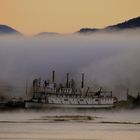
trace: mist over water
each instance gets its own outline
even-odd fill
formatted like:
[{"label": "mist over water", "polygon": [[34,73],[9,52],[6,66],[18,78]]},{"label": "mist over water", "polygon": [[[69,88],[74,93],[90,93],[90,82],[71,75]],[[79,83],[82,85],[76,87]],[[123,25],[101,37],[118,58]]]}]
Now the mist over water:
[{"label": "mist over water", "polygon": [[[19,140],[71,140],[133,140],[139,140],[140,138],[140,133],[139,135],[140,127],[140,117],[139,119],[140,111],[138,110],[134,110],[124,111],[124,110],[116,112],[116,111],[91,110],[89,111],[84,110],[79,112],[77,111],[72,111],[66,110],[68,111],[60,110],[62,111],[53,110],[55,111],[50,110],[35,112],[35,109],[32,113],[31,109],[30,111],[25,110],[27,111],[4,112],[0,112],[0,139],[4,140],[5,139],[14,140],[18,139]],[[83,119],[87,117],[85,116],[89,116],[94,118],[96,119],[91,120]],[[73,120],[77,115],[77,118],[84,118],[81,120]],[[61,120],[57,120],[60,115]],[[67,120],[62,120],[65,118]],[[81,117],[84,116],[86,117]]]},{"label": "mist over water", "polygon": [[[111,34],[105,34],[81,35],[53,36],[24,38],[13,36],[0,36],[0,41],[0,93],[9,94],[17,94],[23,96],[25,92],[25,83],[27,79],[30,87],[31,81],[35,78],[42,77],[42,79],[51,79],[51,71],[56,69],[56,81],[60,82],[64,82],[66,77],[66,73],[69,72],[71,77],[81,81],[81,73],[84,72],[86,76],[86,81],[85,86],[89,86],[93,87],[97,89],[101,86],[108,90],[112,90],[114,95],[123,98],[125,95],[127,87],[129,89],[131,94],[136,95],[139,90],[140,92],[140,73],[139,75],[140,67],[139,63],[140,57],[140,46],[139,33],[130,35],[130,31],[128,36],[127,33]],[[12,92],[9,90],[7,90],[6,85],[9,89],[13,89]],[[17,87],[15,92],[14,87]]]},{"label": "mist over water", "polygon": [[[131,94],[136,95],[140,87],[140,67],[139,63],[140,59],[140,45],[139,34],[128,35],[126,34],[98,34],[82,36],[82,35],[57,36],[53,37],[40,37],[24,38],[13,36],[0,37],[0,95],[13,96],[25,96],[25,90],[26,80],[28,80],[28,87],[30,88],[32,80],[35,78],[42,77],[42,79],[51,79],[51,71],[56,69],[56,81],[60,82],[64,82],[66,78],[66,73],[69,72],[71,77],[80,82],[81,78],[81,73],[85,72],[85,87],[90,86],[96,90],[101,86],[108,90],[112,90],[114,95],[123,99],[127,88],[129,88]],[[13,111],[0,112],[0,139],[19,140],[39,140],[43,139],[52,140],[94,140],[136,140],[140,139],[139,130],[140,132],[140,110],[131,110],[127,111],[121,110],[84,110],[80,112],[76,110],[72,111],[68,110],[40,110],[36,112],[31,110],[23,110],[19,111]],[[90,119],[77,120],[81,115]],[[56,121],[56,119],[60,119],[61,121]],[[64,117],[67,121],[63,121]],[[60,118],[55,116],[61,116]],[[77,116],[76,120],[73,120]]]}]

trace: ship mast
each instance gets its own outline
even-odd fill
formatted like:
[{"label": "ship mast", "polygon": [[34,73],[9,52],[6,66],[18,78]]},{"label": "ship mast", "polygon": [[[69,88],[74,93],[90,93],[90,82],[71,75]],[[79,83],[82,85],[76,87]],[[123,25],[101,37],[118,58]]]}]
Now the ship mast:
[{"label": "ship mast", "polygon": [[28,97],[27,93],[28,95],[28,80],[26,78],[26,90],[25,88],[26,98]]}]

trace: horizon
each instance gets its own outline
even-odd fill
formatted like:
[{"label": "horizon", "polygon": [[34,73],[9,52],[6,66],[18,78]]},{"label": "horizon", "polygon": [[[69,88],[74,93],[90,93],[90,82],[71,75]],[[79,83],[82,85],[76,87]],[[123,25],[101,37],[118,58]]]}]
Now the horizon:
[{"label": "horizon", "polygon": [[69,1],[63,0],[59,0],[59,2],[56,0],[29,0],[27,1],[23,0],[17,1],[19,0],[11,0],[13,1],[5,0],[1,0],[0,10],[1,8],[0,17],[0,24],[7,25],[13,28],[26,35],[33,35],[37,34],[41,32],[56,32],[64,34],[69,34],[74,32],[82,28],[102,28],[111,25],[126,21],[132,18],[137,17],[140,15],[140,8],[139,10],[140,1],[136,0],[130,2],[129,0],[124,0],[123,2],[120,0],[108,0],[104,1],[94,0],[81,0],[73,0]]},{"label": "horizon", "polygon": [[64,33],[58,32],[52,31],[54,32],[51,31],[47,32],[49,31],[45,31],[34,33],[36,34],[32,34],[28,35],[30,34],[25,34],[21,32],[17,29],[9,25],[4,24],[0,24],[0,26],[6,26],[13,29],[17,31],[23,35],[28,36],[35,36],[43,33],[47,33],[50,34],[48,33],[53,34],[54,33],[55,34],[66,35],[70,35],[79,31],[82,29],[100,29],[98,30],[103,29],[104,29],[110,26],[114,26],[118,24],[121,24],[128,21],[136,18],[140,18],[140,16],[136,16],[138,17],[134,17],[131,19],[126,20],[119,23],[117,23],[113,25],[108,25],[104,27],[100,28],[95,28],[97,27],[92,28],[91,26],[91,28],[87,27],[80,28],[79,30],[71,32],[72,33]]}]

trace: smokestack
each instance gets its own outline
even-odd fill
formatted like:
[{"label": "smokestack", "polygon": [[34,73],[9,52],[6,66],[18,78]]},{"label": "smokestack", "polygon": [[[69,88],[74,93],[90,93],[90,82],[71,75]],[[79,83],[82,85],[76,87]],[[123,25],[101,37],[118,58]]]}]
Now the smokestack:
[{"label": "smokestack", "polygon": [[81,84],[81,88],[84,88],[84,73],[82,73],[82,79]]},{"label": "smokestack", "polygon": [[67,76],[66,87],[69,88],[69,73],[67,73]]},{"label": "smokestack", "polygon": [[26,78],[26,97],[27,99],[28,89],[28,82]]},{"label": "smokestack", "polygon": [[52,81],[54,84],[55,80],[55,71],[53,69],[52,74]]}]

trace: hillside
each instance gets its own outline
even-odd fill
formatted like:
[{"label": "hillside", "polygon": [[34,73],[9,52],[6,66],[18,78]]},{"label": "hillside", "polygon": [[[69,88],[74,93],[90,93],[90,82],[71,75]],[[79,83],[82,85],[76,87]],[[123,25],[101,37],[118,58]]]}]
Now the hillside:
[{"label": "hillside", "polygon": [[133,29],[140,28],[140,17],[136,17],[136,18],[131,19],[127,21],[113,25],[109,26],[106,27],[101,29],[93,28],[83,28],[78,31],[78,33],[83,33],[81,34],[85,33],[89,33],[102,32],[115,31],[119,31],[129,29]]},{"label": "hillside", "polygon": [[0,35],[8,35],[6,34],[11,35],[12,34],[21,35],[21,33],[16,30],[15,29],[10,27],[11,26],[4,25],[0,25]]}]

